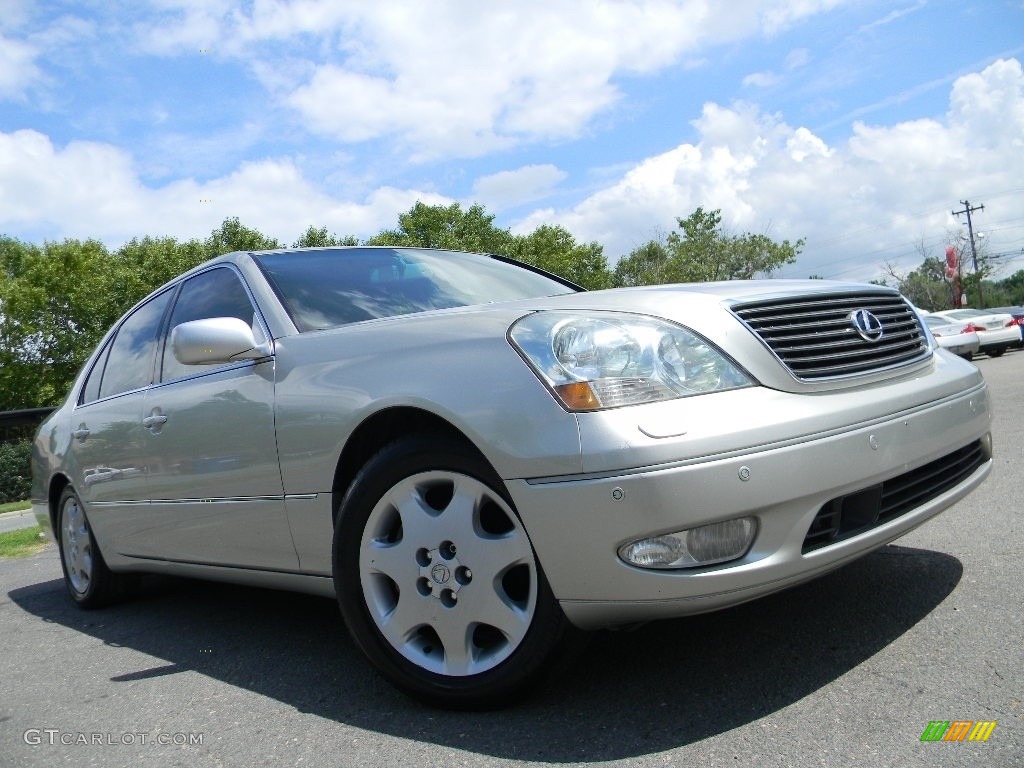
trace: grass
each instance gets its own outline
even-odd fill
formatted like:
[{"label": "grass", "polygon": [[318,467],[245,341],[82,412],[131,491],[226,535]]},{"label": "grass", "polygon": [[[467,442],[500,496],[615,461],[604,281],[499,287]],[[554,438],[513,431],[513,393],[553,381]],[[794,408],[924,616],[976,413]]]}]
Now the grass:
[{"label": "grass", "polygon": [[17,511],[26,510],[31,508],[31,501],[24,501],[10,502],[8,503],[0,504],[0,514]]},{"label": "grass", "polygon": [[42,529],[37,526],[0,534],[0,559],[7,558],[27,557],[43,550],[49,542],[42,534]]}]

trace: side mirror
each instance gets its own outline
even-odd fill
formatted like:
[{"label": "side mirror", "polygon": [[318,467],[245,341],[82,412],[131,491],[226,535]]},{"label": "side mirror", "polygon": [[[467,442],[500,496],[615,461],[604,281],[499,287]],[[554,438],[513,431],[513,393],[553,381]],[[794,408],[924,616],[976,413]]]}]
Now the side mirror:
[{"label": "side mirror", "polygon": [[237,362],[243,360],[254,360],[268,357],[273,354],[270,344],[257,341],[250,326],[239,318],[219,317],[186,322],[176,326],[171,333],[172,350],[177,360],[186,365],[194,365]]}]

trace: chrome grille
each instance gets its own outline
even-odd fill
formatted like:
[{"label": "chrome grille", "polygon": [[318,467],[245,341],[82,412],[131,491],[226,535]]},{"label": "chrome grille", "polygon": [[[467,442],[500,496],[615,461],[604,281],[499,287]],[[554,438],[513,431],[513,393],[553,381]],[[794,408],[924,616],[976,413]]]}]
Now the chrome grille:
[{"label": "chrome grille", "polygon": [[930,463],[865,490],[833,499],[822,506],[812,523],[804,540],[802,552],[806,553],[857,535],[904,515],[957,486],[971,475],[989,459],[979,440]]},{"label": "chrome grille", "polygon": [[[926,338],[912,308],[898,293],[886,291],[842,293],[769,300],[735,305],[731,309],[776,355],[796,377],[806,380],[853,376],[911,363],[926,357],[929,351]],[[881,325],[881,337],[872,342],[856,329],[852,317],[861,310],[867,310]]]}]

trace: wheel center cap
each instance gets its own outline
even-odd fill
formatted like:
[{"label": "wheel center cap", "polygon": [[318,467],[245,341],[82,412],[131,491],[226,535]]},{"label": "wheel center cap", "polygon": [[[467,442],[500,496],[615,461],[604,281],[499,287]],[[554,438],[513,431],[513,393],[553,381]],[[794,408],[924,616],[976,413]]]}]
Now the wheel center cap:
[{"label": "wheel center cap", "polygon": [[417,561],[419,565],[419,576],[417,580],[417,588],[423,597],[434,596],[451,608],[457,600],[457,593],[472,580],[471,570],[464,566],[456,556],[454,546],[443,546],[432,550],[421,549],[417,555]]},{"label": "wheel center cap", "polygon": [[445,584],[451,579],[451,571],[446,565],[439,563],[431,568],[430,574],[433,581],[439,585]]}]

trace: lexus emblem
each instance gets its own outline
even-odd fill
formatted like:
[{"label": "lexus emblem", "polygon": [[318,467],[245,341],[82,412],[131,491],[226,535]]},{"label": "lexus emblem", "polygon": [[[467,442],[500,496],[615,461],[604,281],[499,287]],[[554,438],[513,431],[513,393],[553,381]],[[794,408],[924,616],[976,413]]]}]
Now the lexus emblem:
[{"label": "lexus emblem", "polygon": [[431,570],[431,576],[436,584],[444,584],[448,582],[451,574],[449,568],[442,564],[436,564]]},{"label": "lexus emblem", "polygon": [[876,316],[866,309],[860,309],[852,312],[848,315],[848,319],[854,329],[863,340],[873,343],[878,341],[883,337],[884,330],[880,320]]}]

